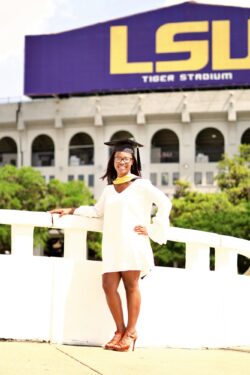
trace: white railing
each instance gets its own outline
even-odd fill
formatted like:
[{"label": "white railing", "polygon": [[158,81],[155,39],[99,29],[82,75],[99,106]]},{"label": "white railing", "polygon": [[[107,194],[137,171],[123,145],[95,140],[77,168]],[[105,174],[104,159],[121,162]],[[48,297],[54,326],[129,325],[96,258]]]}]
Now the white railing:
[{"label": "white railing", "polygon": [[[102,223],[100,219],[93,219],[74,216],[60,216],[42,212],[34,212],[7,210],[0,210],[0,224],[11,225],[11,256],[0,255],[0,284],[6,286],[0,292],[1,303],[0,316],[0,338],[43,340],[64,343],[100,344],[106,340],[114,330],[113,324],[107,308],[101,286],[101,262],[87,260],[86,231],[102,231]],[[142,309],[138,325],[141,345],[160,345],[178,347],[219,347],[250,344],[250,328],[248,322],[250,311],[250,303],[248,298],[250,283],[250,277],[237,275],[237,255],[240,254],[250,258],[250,242],[242,239],[194,230],[170,227],[168,239],[172,241],[184,242],[186,246],[186,269],[179,269],[158,267],[141,282],[142,298]],[[64,258],[52,258],[33,256],[33,237],[34,227],[62,228],[64,232]],[[215,271],[210,271],[210,248],[215,248]]]},{"label": "white railing", "polygon": [[[101,219],[91,218],[85,218],[74,216],[66,216],[59,218],[59,215],[53,215],[43,212],[33,212],[13,210],[0,210],[0,224],[6,224],[11,225],[12,240],[11,243],[11,251],[12,255],[29,256],[33,256],[33,235],[34,227],[38,227],[59,228],[64,229],[64,255],[67,258],[82,259],[87,259],[86,247],[86,242],[82,242],[88,231],[102,232],[102,223]],[[182,242],[186,244],[186,269],[201,271],[208,271],[210,268],[210,248],[215,248],[215,271],[222,272],[237,273],[237,255],[239,254],[250,258],[250,242],[246,240],[223,235],[195,230],[174,227],[170,227],[168,237],[169,241]],[[79,235],[82,245],[73,250],[73,243],[79,244],[78,239]]]}]

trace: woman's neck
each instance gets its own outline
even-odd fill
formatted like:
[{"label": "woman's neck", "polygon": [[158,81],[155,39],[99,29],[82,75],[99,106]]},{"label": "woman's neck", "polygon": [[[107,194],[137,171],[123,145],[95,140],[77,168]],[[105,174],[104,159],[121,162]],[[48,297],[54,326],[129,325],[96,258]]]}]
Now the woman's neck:
[{"label": "woman's neck", "polygon": [[120,178],[131,175],[131,172],[127,172],[129,173],[123,173],[117,174],[117,178]]}]

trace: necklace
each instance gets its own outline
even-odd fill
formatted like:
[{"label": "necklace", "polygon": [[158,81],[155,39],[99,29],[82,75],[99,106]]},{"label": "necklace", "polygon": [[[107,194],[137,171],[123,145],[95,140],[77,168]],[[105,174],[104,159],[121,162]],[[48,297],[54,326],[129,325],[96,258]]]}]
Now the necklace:
[{"label": "necklace", "polygon": [[113,182],[113,184],[118,185],[118,184],[122,184],[130,181],[133,179],[139,177],[133,174],[129,174],[121,177],[117,177]]}]

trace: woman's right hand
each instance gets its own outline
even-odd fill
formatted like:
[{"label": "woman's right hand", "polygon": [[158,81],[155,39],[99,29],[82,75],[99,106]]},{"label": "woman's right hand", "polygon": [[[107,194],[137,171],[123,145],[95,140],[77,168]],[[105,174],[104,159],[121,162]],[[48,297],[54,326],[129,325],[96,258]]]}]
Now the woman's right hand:
[{"label": "woman's right hand", "polygon": [[57,209],[50,210],[49,213],[54,214],[59,214],[60,217],[66,215],[73,214],[74,212],[74,208],[55,208]]}]

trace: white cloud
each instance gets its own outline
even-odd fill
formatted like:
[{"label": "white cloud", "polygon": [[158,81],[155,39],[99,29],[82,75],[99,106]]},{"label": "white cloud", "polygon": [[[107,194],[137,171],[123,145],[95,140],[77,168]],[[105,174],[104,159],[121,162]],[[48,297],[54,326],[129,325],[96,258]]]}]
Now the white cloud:
[{"label": "white cloud", "polygon": [[57,6],[68,0],[0,0],[1,5],[0,10],[0,98],[9,97],[22,96],[23,86],[24,46],[25,35],[33,35],[33,34],[49,32],[48,25],[49,25],[49,21],[55,14]]},{"label": "white cloud", "polygon": [[24,44],[24,34],[33,34],[42,31],[46,20],[54,14],[55,10],[55,0],[8,0],[1,6],[0,19],[0,59],[5,59],[14,54],[20,53],[20,49],[22,49]]}]

